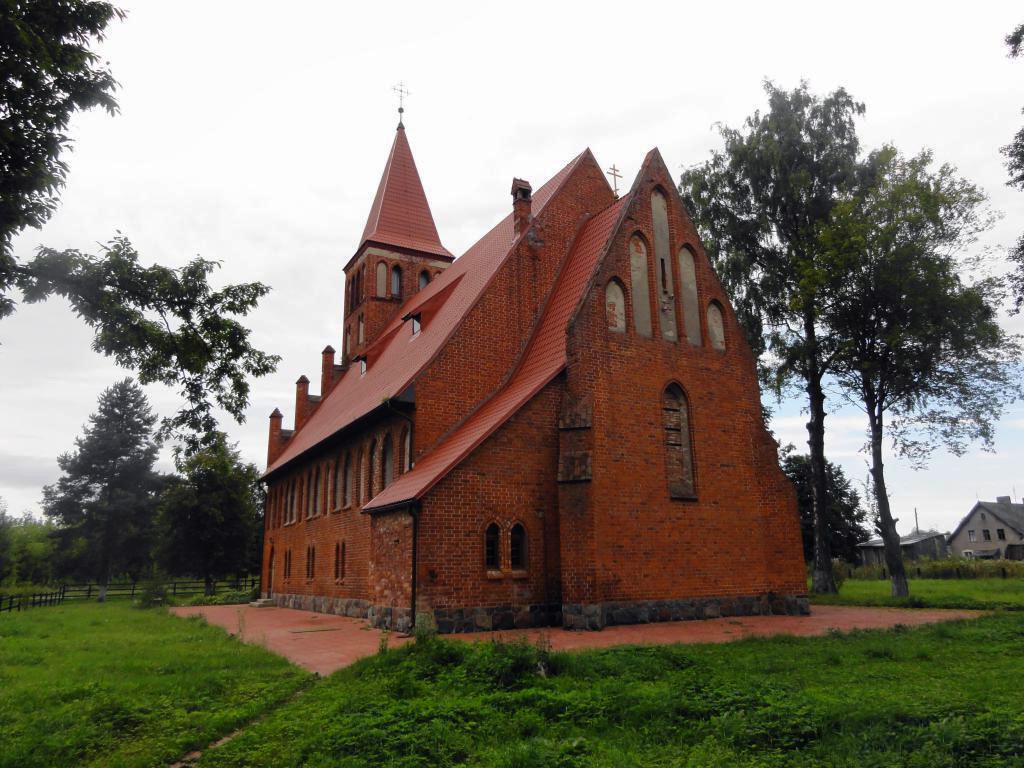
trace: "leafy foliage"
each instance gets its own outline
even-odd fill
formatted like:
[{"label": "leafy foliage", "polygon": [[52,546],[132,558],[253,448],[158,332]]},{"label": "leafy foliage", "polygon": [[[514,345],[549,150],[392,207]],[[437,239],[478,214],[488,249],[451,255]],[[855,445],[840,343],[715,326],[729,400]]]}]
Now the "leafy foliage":
[{"label": "leafy foliage", "polygon": [[[857,544],[870,537],[870,532],[866,526],[868,511],[861,506],[860,496],[838,465],[828,461],[826,467],[828,504],[826,522],[830,549],[834,556],[848,563],[856,562]],[[781,466],[796,488],[805,560],[810,561],[813,556],[813,527],[814,523],[811,484],[810,458],[805,454],[797,454],[791,447],[782,454]]]},{"label": "leafy foliage", "polygon": [[63,0],[59,3],[32,0],[5,0],[0,6],[0,139],[0,318],[12,311],[14,303],[4,295],[13,278],[14,263],[10,251],[12,237],[26,227],[41,227],[55,211],[68,168],[59,155],[72,142],[66,131],[74,113],[99,106],[112,115],[119,109],[113,95],[117,82],[89,45],[103,39],[107,25],[125,15],[110,3],[87,0]]},{"label": "leafy foliage", "polygon": [[255,349],[249,342],[250,331],[234,317],[247,315],[270,289],[261,283],[245,283],[214,290],[207,279],[218,263],[198,258],[179,269],[140,265],[138,253],[127,239],[118,235],[95,257],[76,250],[57,251],[42,247],[17,280],[28,302],[41,301],[54,294],[68,299],[77,315],[96,331],[92,348],[115,359],[119,365],[135,370],[142,385],[157,382],[177,387],[187,404],[175,416],[163,420],[161,436],[181,438],[189,452],[198,450],[206,436],[216,431],[215,405],[242,423],[249,394],[248,376],[262,376],[274,370],[280,358]]},{"label": "leafy foliage", "polygon": [[[54,582],[54,562],[55,548],[53,538],[53,524],[46,522],[42,522],[27,516],[20,518],[9,517],[0,502],[0,584],[8,585],[22,583],[37,585],[50,584]],[[7,591],[0,587],[0,591]]]},{"label": "leafy foliage", "polygon": [[170,573],[188,573],[203,577],[209,585],[215,579],[232,574],[258,572],[262,545],[262,515],[263,491],[259,470],[255,465],[243,463],[237,450],[228,444],[224,433],[217,433],[212,439],[211,445],[179,462],[179,475],[169,479],[160,497],[158,558]]},{"label": "leafy foliage", "polygon": [[156,418],[141,388],[129,378],[116,383],[101,394],[96,412],[92,414],[82,436],[76,439],[74,451],[62,455],[58,461],[63,474],[56,484],[44,488],[43,510],[58,526],[54,532],[65,572],[94,579],[102,585],[115,573],[141,573],[147,569],[152,535],[153,510],[162,479],[153,469],[158,449],[152,434]]},{"label": "leafy foliage", "polygon": [[[1002,148],[1010,175],[1009,185],[1024,190],[1024,126],[1022,126],[1015,135],[1010,143]],[[1024,235],[1022,235],[1009,254],[1011,262],[1016,266],[1009,276],[1015,298],[1015,311],[1019,312],[1024,306]],[[1016,27],[1005,39],[1011,58],[1017,58],[1024,50],[1024,23]]]}]

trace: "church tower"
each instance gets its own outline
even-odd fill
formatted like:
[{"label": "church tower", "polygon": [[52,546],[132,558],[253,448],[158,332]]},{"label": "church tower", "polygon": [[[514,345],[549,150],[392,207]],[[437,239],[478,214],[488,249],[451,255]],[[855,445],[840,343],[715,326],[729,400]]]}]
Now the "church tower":
[{"label": "church tower", "polygon": [[343,363],[361,355],[373,342],[392,319],[404,300],[427,285],[455,259],[441,243],[415,163],[403,123],[400,121],[358,248],[345,267]]}]

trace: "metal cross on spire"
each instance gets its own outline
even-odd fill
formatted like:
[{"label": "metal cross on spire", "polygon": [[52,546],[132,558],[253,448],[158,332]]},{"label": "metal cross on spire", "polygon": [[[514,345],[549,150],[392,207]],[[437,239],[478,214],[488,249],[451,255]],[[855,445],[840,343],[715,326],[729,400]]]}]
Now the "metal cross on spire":
[{"label": "metal cross on spire", "polygon": [[404,82],[401,81],[391,89],[398,94],[399,100],[399,105],[398,109],[399,117],[399,127],[404,127],[402,120],[402,118],[404,111],[404,98],[410,94],[410,91],[404,86]]},{"label": "metal cross on spire", "polygon": [[621,174],[614,164],[610,168],[606,170],[606,174],[612,177],[613,181],[613,188],[615,197],[618,198],[619,196],[618,188],[617,184],[619,179],[622,178]]}]

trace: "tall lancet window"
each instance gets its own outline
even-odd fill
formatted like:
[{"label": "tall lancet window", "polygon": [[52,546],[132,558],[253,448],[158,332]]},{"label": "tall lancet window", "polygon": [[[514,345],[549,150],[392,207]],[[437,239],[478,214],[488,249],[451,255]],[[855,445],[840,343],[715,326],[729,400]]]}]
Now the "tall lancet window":
[{"label": "tall lancet window", "polygon": [[652,336],[652,330],[648,274],[648,251],[644,241],[639,235],[635,235],[631,238],[629,246],[631,289],[633,314],[635,330],[638,335],[649,338]]},{"label": "tall lancet window", "polygon": [[671,498],[691,499],[695,497],[694,467],[690,431],[688,405],[684,392],[678,385],[673,383],[664,391],[662,403],[668,489]]},{"label": "tall lancet window", "polygon": [[665,196],[658,191],[652,192],[651,203],[655,255],[655,266],[656,294],[661,335],[663,339],[673,341],[677,339],[674,289],[669,240],[670,236],[667,203]]}]

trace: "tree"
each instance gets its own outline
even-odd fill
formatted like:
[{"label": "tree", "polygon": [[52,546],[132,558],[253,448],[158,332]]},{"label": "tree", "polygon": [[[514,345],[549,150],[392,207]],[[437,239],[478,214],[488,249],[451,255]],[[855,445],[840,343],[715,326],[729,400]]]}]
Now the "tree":
[{"label": "tree", "polygon": [[96,580],[100,585],[100,601],[105,598],[107,583],[112,575],[126,572],[136,576],[148,567],[155,504],[162,480],[154,470],[158,450],[152,434],[156,418],[141,388],[130,379],[123,379],[105,390],[100,396],[97,411],[91,416],[82,436],[76,439],[74,451],[62,455],[58,461],[63,474],[56,484],[44,488],[43,513],[57,524],[56,536],[67,570]]},{"label": "tree", "polygon": [[208,594],[212,594],[214,580],[228,575],[252,572],[259,568],[263,526],[262,520],[263,492],[259,470],[254,464],[243,463],[236,448],[228,445],[224,433],[217,433],[205,448],[180,461],[178,467],[180,475],[171,479],[160,497],[160,534],[159,559],[169,573],[203,576]]},{"label": "tree", "polygon": [[36,520],[27,515],[11,521],[9,528],[9,555],[6,559],[0,555],[0,580],[8,580],[14,583],[39,584],[51,584],[54,579],[54,545],[52,524]]},{"label": "tree", "polygon": [[1001,292],[998,280],[983,277],[966,284],[961,274],[968,271],[959,258],[993,222],[983,193],[947,164],[932,170],[932,155],[926,151],[908,159],[889,146],[871,155],[868,162],[878,170],[874,182],[834,208],[831,224],[823,231],[827,301],[822,303],[822,319],[840,341],[832,363],[837,382],[847,398],[867,414],[872,484],[894,597],[908,594],[899,538],[889,504],[884,471],[883,446],[887,430],[897,454],[919,464],[940,445],[960,455],[973,440],[991,449],[995,424],[1007,404],[1024,394],[1017,370],[1021,351],[1018,339],[1005,333],[997,322]]},{"label": "tree", "polygon": [[102,39],[109,24],[125,15],[110,3],[87,0],[3,0],[0,4],[0,319],[14,312],[16,290],[30,303],[58,295],[67,299],[76,313],[95,331],[93,348],[136,372],[141,383],[160,382],[177,387],[187,404],[163,424],[162,432],[182,438],[187,450],[194,450],[215,426],[214,407],[222,408],[241,423],[250,391],[246,377],[272,373],[279,359],[251,347],[248,330],[234,318],[247,315],[270,289],[258,282],[231,285],[216,292],[207,282],[218,263],[196,258],[180,269],[142,266],[128,239],[118,235],[95,257],[75,250],[57,251],[41,247],[31,260],[19,260],[12,252],[12,238],[27,227],[41,227],[55,211],[69,168],[60,156],[72,141],[66,131],[75,112],[99,106],[114,115],[119,108],[113,95],[118,83],[90,46]]},{"label": "tree", "polygon": [[6,501],[0,496],[0,584],[8,577],[11,566],[11,529],[13,522],[7,511],[8,507]]},{"label": "tree", "polygon": [[[1009,186],[1024,190],[1024,126],[1022,126],[1015,135],[1010,143],[1001,149],[1007,160],[1007,167],[1010,174]],[[1015,300],[1013,311],[1018,312],[1024,307],[1024,235],[1022,235],[1010,253],[1010,258],[1015,267],[1010,276]],[[1010,58],[1018,58],[1024,51],[1024,24],[1020,24],[1005,38]]]},{"label": "tree", "polygon": [[[827,515],[826,533],[832,554],[846,562],[854,562],[857,556],[857,545],[869,538],[870,533],[865,524],[869,514],[861,505],[860,496],[839,466],[827,460],[826,465],[827,489]],[[793,483],[797,494],[805,560],[812,561],[814,551],[814,523],[811,467],[809,455],[796,453],[790,445],[781,455],[781,467]]]},{"label": "tree", "polygon": [[797,382],[807,397],[809,419],[807,423],[815,527],[815,545],[812,587],[815,592],[835,592],[827,528],[827,474],[824,447],[825,395],[823,381],[829,370],[834,342],[820,322],[820,230],[828,221],[835,204],[858,182],[858,141],[854,121],[865,109],[841,88],[823,98],[811,94],[806,83],[787,93],[769,82],[765,84],[770,110],[747,117],[743,131],[720,126],[724,149],[713,152],[710,161],[683,174],[680,188],[755,351],[760,353],[763,380],[780,393],[787,383]]}]

